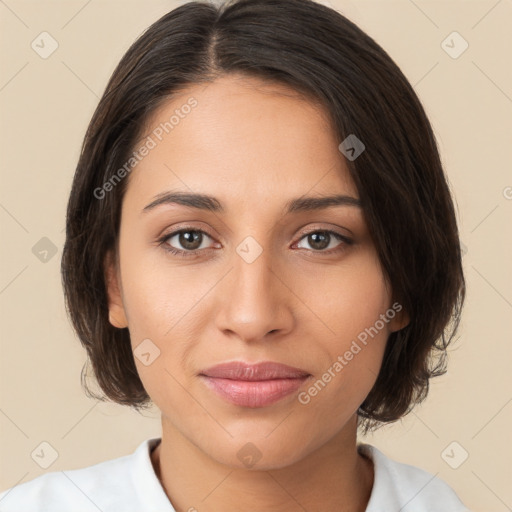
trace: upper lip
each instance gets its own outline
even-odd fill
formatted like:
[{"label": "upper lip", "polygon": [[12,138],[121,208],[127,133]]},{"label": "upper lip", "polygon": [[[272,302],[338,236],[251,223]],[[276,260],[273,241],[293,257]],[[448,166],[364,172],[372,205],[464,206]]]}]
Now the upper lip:
[{"label": "upper lip", "polygon": [[302,378],[310,375],[309,373],[301,369],[275,362],[267,361],[254,364],[245,363],[240,361],[222,363],[214,366],[200,372],[200,375],[216,378],[221,378],[246,381],[257,381],[278,379],[291,378]]}]

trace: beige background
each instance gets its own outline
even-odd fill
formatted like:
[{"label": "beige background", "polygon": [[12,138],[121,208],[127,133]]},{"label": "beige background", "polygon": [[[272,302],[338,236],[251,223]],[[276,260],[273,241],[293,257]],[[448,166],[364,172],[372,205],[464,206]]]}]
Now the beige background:
[{"label": "beige background", "polygon": [[[130,453],[145,438],[160,435],[158,409],[142,416],[120,406],[97,403],[86,398],[80,386],[80,372],[86,357],[65,316],[59,271],[67,197],[85,129],[110,74],[132,41],[152,22],[182,2],[90,0],[57,2],[0,0],[1,67],[0,83],[1,133],[1,164],[0,219],[2,230],[0,285],[1,321],[0,490],[50,471],[78,468]],[[467,249],[464,258],[468,295],[459,336],[450,353],[448,375],[433,380],[428,400],[403,420],[365,439],[398,460],[421,467],[446,480],[473,511],[502,512],[512,509],[512,488],[510,480],[512,400],[511,376],[512,254],[511,230],[512,202],[511,144],[512,128],[512,3],[508,1],[323,1],[344,13],[384,47],[413,84],[433,123],[456,202],[462,241]],[[46,471],[36,464],[30,454],[45,440],[58,452],[58,458]],[[60,45],[50,57],[44,60],[30,46],[42,31],[48,31]],[[446,53],[441,42],[456,30],[470,45],[456,60]],[[41,262],[31,249],[45,236],[56,246],[56,254]],[[461,462],[465,449],[470,457],[456,469],[449,466]]]}]

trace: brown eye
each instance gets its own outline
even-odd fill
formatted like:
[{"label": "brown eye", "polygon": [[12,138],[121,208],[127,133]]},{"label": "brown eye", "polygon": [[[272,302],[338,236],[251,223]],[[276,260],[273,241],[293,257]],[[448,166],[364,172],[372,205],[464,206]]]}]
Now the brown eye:
[{"label": "brown eye", "polygon": [[210,248],[208,247],[203,247],[203,242],[208,238],[212,239],[208,234],[201,230],[189,228],[184,228],[166,235],[159,240],[166,251],[184,256],[189,256],[196,255],[201,250]]},{"label": "brown eye", "polygon": [[[326,253],[336,252],[343,249],[347,245],[353,244],[351,240],[336,232],[329,230],[316,230],[302,236],[301,241],[306,240],[311,249],[298,245],[299,248],[303,248],[317,252],[328,252]],[[336,240],[341,243],[335,244]]]},{"label": "brown eye", "polygon": [[181,231],[171,238],[177,237],[177,241],[184,249],[189,250],[196,250],[200,248],[203,239],[203,235],[201,232],[188,230],[189,231]]}]

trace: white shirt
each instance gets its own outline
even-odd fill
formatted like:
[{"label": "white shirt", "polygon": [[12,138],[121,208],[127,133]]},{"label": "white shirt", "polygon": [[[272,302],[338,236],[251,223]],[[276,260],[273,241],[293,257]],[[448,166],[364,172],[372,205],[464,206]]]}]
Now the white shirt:
[{"label": "white shirt", "polygon": [[[0,493],[0,512],[175,512],[154,471],[149,453],[159,443],[160,437],[146,440],[131,454],[83,468],[66,471],[53,471],[37,477],[30,481],[20,484]],[[459,499],[454,491],[442,480],[419,468],[392,460],[371,444],[358,443],[358,450],[372,459],[374,466],[374,483],[366,512],[470,512]]]}]

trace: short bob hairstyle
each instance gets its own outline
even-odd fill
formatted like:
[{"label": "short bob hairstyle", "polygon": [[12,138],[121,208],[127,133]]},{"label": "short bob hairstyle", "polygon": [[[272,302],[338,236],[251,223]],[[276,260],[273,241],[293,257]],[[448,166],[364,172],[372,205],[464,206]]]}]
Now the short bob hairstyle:
[{"label": "short bob hairstyle", "polygon": [[[358,427],[365,433],[405,416],[428,395],[429,379],[446,373],[447,347],[458,329],[465,292],[459,237],[454,207],[433,131],[425,112],[410,83],[382,47],[339,12],[310,0],[230,0],[219,6],[205,0],[185,3],[157,20],[130,47],[114,71],[94,113],[84,139],[67,207],[66,236],[61,265],[66,309],[89,359],[82,370],[82,383],[88,397],[112,401],[142,410],[152,403],[138,375],[127,329],[114,328],[109,321],[105,266],[107,250],[116,254],[122,200],[129,178],[124,178],[106,194],[102,188],[129,159],[135,144],[144,136],[147,120],[157,108],[190,85],[213,81],[222,75],[237,74],[289,86],[305,98],[326,108],[340,144],[349,134],[356,134],[366,148],[357,158],[346,162],[362,202],[364,216],[384,271],[392,286],[393,299],[402,305],[411,322],[389,336],[380,372],[373,387],[358,410]],[[90,362],[103,395],[94,394],[87,384],[85,367]]]}]

